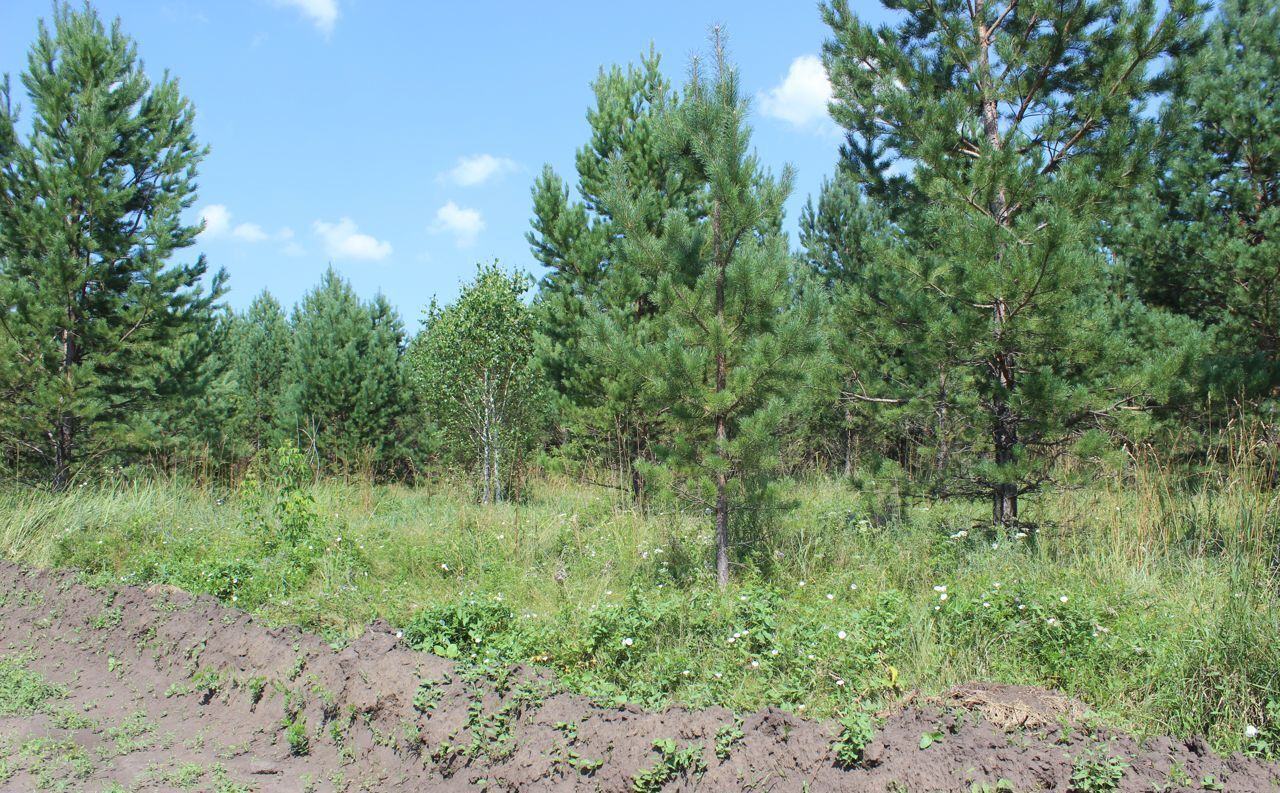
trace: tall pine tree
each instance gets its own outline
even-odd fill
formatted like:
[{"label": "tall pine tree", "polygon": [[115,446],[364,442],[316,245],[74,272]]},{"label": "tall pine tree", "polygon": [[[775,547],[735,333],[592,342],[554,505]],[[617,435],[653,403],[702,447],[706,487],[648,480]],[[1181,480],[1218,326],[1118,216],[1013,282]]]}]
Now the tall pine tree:
[{"label": "tall pine tree", "polygon": [[695,68],[679,108],[665,115],[659,133],[668,176],[697,188],[696,201],[706,212],[693,218],[683,207],[668,207],[653,224],[653,212],[663,204],[657,186],[635,184],[623,164],[614,164],[607,206],[623,232],[623,255],[654,284],[656,337],[638,344],[616,317],[605,339],[615,362],[635,372],[657,404],[669,406],[672,437],[664,455],[696,503],[706,504],[714,514],[717,580],[723,588],[730,576],[731,527],[743,519],[777,462],[778,437],[810,356],[817,347],[815,302],[796,299],[795,270],[781,226],[783,204],[793,181],[789,167],[778,179],[765,172],[749,148],[750,136],[736,71],[728,64],[718,28],[714,40],[714,72],[708,80]]},{"label": "tall pine tree", "polygon": [[37,462],[54,487],[65,487],[80,468],[138,440],[133,434],[147,424],[138,421],[185,387],[174,373],[191,362],[184,355],[196,346],[191,337],[210,325],[223,279],[215,277],[207,293],[199,285],[207,270],[203,256],[190,264],[169,264],[173,255],[193,244],[200,228],[183,222],[180,214],[194,202],[196,168],[206,152],[193,135],[194,108],[167,74],[154,85],[143,72],[134,45],[115,22],[108,31],[91,6],[78,11],[62,3],[54,6],[52,30],[41,22],[22,80],[33,109],[30,136],[21,141],[7,77],[0,93],[0,329],[15,357],[5,374],[13,400],[3,407],[0,432]]},{"label": "tall pine tree", "polygon": [[1109,327],[1106,262],[1096,246],[1096,224],[1113,210],[1133,174],[1141,170],[1133,140],[1144,129],[1139,110],[1159,85],[1155,69],[1163,55],[1176,55],[1202,9],[1194,1],[1178,0],[1162,15],[1150,0],[1078,0],[1066,4],[1051,0],[888,2],[901,19],[878,30],[858,20],[845,0],[835,0],[821,9],[833,35],[823,50],[836,95],[832,114],[848,131],[843,165],[909,234],[895,264],[911,276],[919,295],[937,307],[913,343],[935,355],[943,354],[969,375],[975,432],[965,445],[974,452],[958,473],[959,489],[990,496],[994,524],[1008,526],[1018,521],[1018,497],[1041,486],[1049,476],[1049,464],[1103,414],[1136,401],[1138,395],[1092,375],[1105,366],[1105,333]]},{"label": "tall pine tree", "polygon": [[683,175],[668,168],[659,147],[658,128],[664,115],[678,106],[678,97],[662,74],[658,55],[652,51],[636,67],[603,69],[593,85],[595,105],[588,113],[590,140],[576,155],[579,201],[571,200],[569,187],[548,167],[535,184],[533,227],[528,236],[535,258],[551,270],[542,280],[534,307],[539,326],[538,357],[560,399],[561,424],[572,454],[602,457],[615,469],[637,503],[644,503],[644,466],[653,456],[651,447],[660,431],[654,410],[643,402],[642,381],[631,371],[606,365],[595,352],[600,318],[607,317],[637,345],[655,339],[655,284],[644,270],[628,260],[620,239],[624,236],[605,198],[611,187],[611,167],[623,169],[632,188],[647,190],[652,198],[642,222],[648,232],[657,232],[666,212],[673,209],[696,213],[695,186],[684,181]]},{"label": "tall pine tree", "polygon": [[1143,300],[1193,318],[1215,334],[1215,350],[1209,358],[1211,383],[1228,398],[1259,398],[1280,387],[1280,110],[1274,97],[1280,89],[1280,5],[1274,0],[1226,0],[1212,25],[1202,48],[1175,64],[1172,89],[1161,115],[1154,178],[1144,184],[1133,207],[1116,220],[1112,242]]}]

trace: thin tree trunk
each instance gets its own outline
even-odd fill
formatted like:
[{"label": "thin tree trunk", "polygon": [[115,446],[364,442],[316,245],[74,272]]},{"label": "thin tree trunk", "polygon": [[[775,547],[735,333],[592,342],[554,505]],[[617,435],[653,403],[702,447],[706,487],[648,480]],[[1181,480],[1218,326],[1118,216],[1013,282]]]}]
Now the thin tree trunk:
[{"label": "thin tree trunk", "polygon": [[844,420],[845,424],[844,439],[844,476],[847,480],[852,477],[853,471],[854,452],[853,417],[851,409],[847,401],[844,408]]},{"label": "thin tree trunk", "polygon": [[[997,466],[1013,464],[1018,439],[1017,435],[1018,417],[1009,404],[1009,398],[1015,391],[1016,351],[1011,348],[1006,333],[1009,318],[1007,300],[1002,295],[992,301],[992,331],[995,351],[988,367],[996,381],[991,408],[993,445]],[[976,0],[973,7],[979,38],[979,76],[982,83],[982,98],[981,113],[984,132],[992,149],[998,152],[1002,147],[999,125],[998,98],[992,84],[989,55],[993,30],[983,23],[984,0]],[[1000,482],[992,488],[993,525],[1007,527],[1017,522],[1018,489],[1016,484]],[[996,225],[1002,227],[1009,223],[1005,190],[1001,184],[992,198],[989,210]],[[997,264],[1003,258],[996,252]]]},{"label": "thin tree trunk", "polygon": [[937,439],[938,445],[935,463],[937,476],[941,477],[946,468],[949,457],[949,446],[947,434],[947,376],[946,369],[941,369],[939,376],[939,384],[938,397],[935,409]]},{"label": "thin tree trunk", "polygon": [[67,313],[68,326],[61,331],[64,350],[62,365],[62,374],[65,384],[65,391],[59,398],[59,414],[53,435],[54,457],[54,469],[52,483],[54,490],[64,490],[69,484],[74,448],[75,418],[71,413],[67,402],[73,393],[74,385],[74,367],[78,353],[76,342],[71,327],[74,323],[74,310],[68,306]]},{"label": "thin tree trunk", "polygon": [[[727,495],[728,483],[728,473],[722,467],[716,478],[716,507],[717,581],[721,589],[727,588],[729,579],[729,508]],[[725,307],[725,288],[727,263],[721,250],[721,208],[718,199],[713,206],[713,249],[716,260],[715,309],[717,322],[723,327]],[[725,390],[727,383],[727,361],[723,348],[716,351],[715,387],[717,395]],[[717,452],[722,458],[722,464],[728,436],[726,415],[720,413],[715,416]]]}]

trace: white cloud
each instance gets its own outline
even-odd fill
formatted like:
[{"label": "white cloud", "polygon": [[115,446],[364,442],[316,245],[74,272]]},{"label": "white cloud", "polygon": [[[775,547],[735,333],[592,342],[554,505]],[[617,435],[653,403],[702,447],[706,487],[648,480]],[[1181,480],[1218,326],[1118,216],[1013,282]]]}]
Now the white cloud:
[{"label": "white cloud", "polygon": [[372,236],[359,232],[355,223],[349,217],[343,217],[336,223],[328,223],[321,221],[314,221],[313,230],[323,241],[327,255],[334,259],[354,259],[379,260],[387,257],[393,252],[390,242],[378,240]]},{"label": "white cloud", "polygon": [[339,15],[338,0],[275,0],[275,5],[294,8],[306,17],[323,33],[327,36],[331,34]]},{"label": "white cloud", "polygon": [[435,220],[429,229],[434,233],[447,232],[454,235],[458,247],[468,247],[474,243],[479,233],[484,230],[485,225],[480,212],[474,209],[458,207],[452,200],[438,209],[435,215]]},{"label": "white cloud", "polygon": [[291,240],[295,234],[290,227],[282,227],[273,233],[268,233],[260,224],[248,222],[232,225],[232,214],[224,204],[212,204],[199,210],[199,217],[206,224],[201,236],[207,240],[227,238],[246,243],[259,243],[271,240],[283,242]]},{"label": "white cloud", "polygon": [[474,186],[482,184],[490,179],[518,169],[518,165],[513,160],[506,158],[499,158],[487,153],[478,155],[460,157],[454,167],[442,177],[460,186]]},{"label": "white cloud", "polygon": [[766,115],[780,119],[800,128],[815,128],[826,125],[829,121],[827,106],[832,97],[831,83],[820,59],[813,55],[803,55],[796,58],[790,66],[787,74],[780,84],[759,97],[762,112]]},{"label": "white cloud", "polygon": [[200,218],[206,226],[200,235],[207,238],[216,238],[226,233],[230,226],[230,219],[231,215],[225,205],[213,204],[202,208],[199,212]]},{"label": "white cloud", "polygon": [[253,223],[243,223],[237,225],[232,229],[231,234],[236,239],[247,242],[261,242],[267,240],[270,236],[264,231],[260,225]]}]

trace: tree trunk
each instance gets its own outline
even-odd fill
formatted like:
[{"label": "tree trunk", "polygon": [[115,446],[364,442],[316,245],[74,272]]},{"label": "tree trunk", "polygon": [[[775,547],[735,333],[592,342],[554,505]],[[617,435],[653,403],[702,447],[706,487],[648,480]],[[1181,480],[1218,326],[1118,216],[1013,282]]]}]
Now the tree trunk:
[{"label": "tree trunk", "polygon": [[935,408],[937,441],[937,452],[935,461],[936,473],[940,481],[949,460],[949,445],[947,435],[947,374],[944,368],[939,375],[939,383],[938,396]]},{"label": "tree trunk", "polygon": [[[721,589],[727,588],[729,578],[729,508],[727,495],[728,473],[723,468],[728,435],[726,414],[720,413],[715,416],[715,426],[717,446],[717,453],[721,458],[721,469],[716,476],[716,508],[717,582]],[[713,232],[713,248],[717,270],[715,288],[715,304],[716,320],[723,328],[725,308],[725,289],[727,262],[721,249],[721,208],[718,199],[714,205],[712,214]],[[727,362],[724,350],[719,348],[716,353],[715,387],[717,395],[725,390],[727,383]]]},{"label": "tree trunk", "polygon": [[62,375],[65,385],[65,391],[59,398],[59,413],[53,433],[54,468],[52,482],[53,489],[62,491],[69,485],[74,446],[75,426],[75,418],[70,411],[68,403],[74,393],[74,368],[78,354],[76,341],[71,326],[74,322],[74,310],[68,306],[67,315],[68,327],[61,330],[63,345]]},{"label": "tree trunk", "polygon": [[844,476],[847,480],[853,476],[854,452],[853,415],[847,400],[844,409],[844,421],[845,425],[844,440]]},{"label": "tree trunk", "polygon": [[[995,350],[989,367],[996,382],[991,406],[993,447],[997,466],[1012,464],[1018,440],[1017,433],[1018,417],[1009,404],[1009,398],[1015,391],[1016,351],[1011,348],[1005,332],[1009,320],[1008,305],[1004,297],[996,297],[992,303],[992,330]],[[1002,147],[999,124],[998,99],[992,85],[989,57],[993,30],[982,23],[984,0],[975,0],[974,8],[980,42],[979,55],[979,72],[983,93],[981,112],[984,133],[992,150],[999,151]],[[1016,483],[999,482],[992,487],[993,525],[1007,527],[1017,522],[1018,490]],[[992,198],[989,210],[996,227],[1008,226],[1009,222],[1005,190],[1001,184]],[[997,248],[997,265],[1002,258]]]},{"label": "tree trunk", "polygon": [[[1015,448],[1018,442],[1018,417],[1008,403],[1008,398],[1014,391],[1016,384],[1014,368],[1015,355],[1002,344],[1002,335],[1007,319],[1008,306],[1003,299],[996,299],[993,311],[993,334],[997,349],[990,366],[998,382],[992,402],[992,427],[994,452],[997,465],[1004,466],[1012,464],[1015,458]],[[1017,522],[1018,512],[1018,489],[1015,483],[1000,482],[995,485],[992,493],[994,526],[1009,527]]]}]

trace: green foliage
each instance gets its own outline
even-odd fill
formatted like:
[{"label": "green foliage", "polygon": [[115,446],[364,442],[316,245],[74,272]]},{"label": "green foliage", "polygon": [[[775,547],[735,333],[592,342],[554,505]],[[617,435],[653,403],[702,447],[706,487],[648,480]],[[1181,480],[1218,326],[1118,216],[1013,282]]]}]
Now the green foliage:
[{"label": "green foliage", "polygon": [[28,138],[21,140],[7,75],[0,91],[0,314],[0,347],[7,355],[0,372],[0,436],[11,450],[20,449],[31,472],[63,488],[91,461],[109,460],[156,442],[155,420],[176,402],[196,395],[206,380],[187,376],[199,368],[224,278],[216,274],[205,293],[200,284],[207,271],[203,256],[189,264],[168,264],[173,256],[194,243],[200,227],[183,223],[181,215],[195,201],[195,172],[206,151],[194,138],[194,109],[167,74],[154,85],[142,71],[134,44],[116,22],[108,30],[91,6],[76,10],[62,2],[54,5],[52,30],[42,21],[22,78],[33,111]]},{"label": "green foliage", "polygon": [[869,713],[858,710],[840,719],[841,730],[833,742],[832,747],[838,766],[848,769],[861,765],[866,747],[874,737],[875,729],[874,721]]},{"label": "green foliage", "polygon": [[408,445],[419,422],[412,416],[413,394],[402,360],[404,330],[399,316],[381,294],[368,304],[360,300],[347,282],[331,269],[294,311],[292,348],[286,365],[285,428],[326,470],[342,472],[359,470],[379,477],[404,472],[410,457]]},{"label": "green foliage", "polygon": [[285,737],[291,754],[295,756],[307,756],[310,751],[310,740],[307,733],[307,727],[305,719],[301,714],[296,714],[285,719],[282,724],[285,731]]},{"label": "green foliage", "polygon": [[275,449],[283,440],[280,424],[284,411],[283,401],[286,391],[285,368],[292,355],[292,336],[284,311],[274,297],[265,291],[254,299],[245,313],[235,319],[228,342],[231,378],[233,382],[235,435],[250,454]]},{"label": "green foliage", "polygon": [[1128,765],[1119,758],[1099,752],[1081,755],[1074,763],[1069,790],[1073,793],[1106,793],[1117,790]]},{"label": "green foliage", "polygon": [[47,711],[52,701],[66,696],[66,691],[64,687],[49,683],[41,675],[26,668],[29,659],[19,656],[0,657],[0,716],[9,717],[27,716]]},{"label": "green foliage", "polygon": [[729,579],[730,513],[764,509],[767,477],[777,466],[777,429],[784,424],[818,341],[814,331],[816,303],[796,294],[794,269],[780,230],[782,207],[793,179],[789,168],[775,180],[749,151],[749,135],[737,75],[728,63],[717,33],[714,77],[707,82],[696,69],[679,108],[668,113],[659,130],[668,168],[697,189],[707,216],[694,220],[679,208],[666,210],[655,233],[648,213],[659,204],[658,190],[634,183],[621,165],[615,167],[607,205],[625,234],[622,253],[655,284],[657,339],[641,344],[615,321],[607,325],[605,346],[612,366],[637,373],[653,403],[668,406],[671,439],[659,455],[675,475],[675,485],[688,502],[714,510],[717,539],[717,573],[722,585]]},{"label": "green foliage", "polygon": [[[869,355],[852,395],[890,401],[921,400],[934,407],[936,418],[926,437],[937,452],[933,468],[947,475],[941,493],[991,497],[995,524],[1009,526],[1018,521],[1018,497],[1052,480],[1054,464],[1088,430],[1117,408],[1151,403],[1150,380],[1114,359],[1132,343],[1107,343],[1115,321],[1106,260],[1096,243],[1096,226],[1131,185],[1151,137],[1138,112],[1160,84],[1154,70],[1163,55],[1178,52],[1201,9],[1192,0],[1178,0],[1163,18],[1148,4],[1095,0],[1067,8],[1049,1],[1006,5],[913,5],[891,26],[877,29],[859,20],[844,0],[834,0],[821,8],[832,33],[823,55],[835,89],[834,117],[849,133],[840,166],[876,208],[860,216],[847,188],[828,210],[851,213],[872,251],[900,272],[890,276],[879,262],[864,268],[868,245],[843,245],[851,233],[832,229],[834,218],[809,224],[817,247],[809,256],[823,269],[847,272],[850,290],[836,310],[867,317],[880,350]],[[902,244],[886,244],[882,219],[890,220]],[[1179,339],[1164,339],[1160,355]]]},{"label": "green foliage", "polygon": [[1274,186],[1280,177],[1280,113],[1272,99],[1280,74],[1280,6],[1273,0],[1233,0],[1222,4],[1200,47],[1174,62],[1170,99],[1161,109],[1153,173],[1134,190],[1131,208],[1118,219],[1111,240],[1125,264],[1136,291],[1144,300],[1191,318],[1212,331],[1213,351],[1204,358],[1210,387],[1228,399],[1265,397],[1280,381],[1280,284],[1275,277],[1275,262],[1280,256],[1280,197]]},{"label": "green foliage", "polygon": [[448,447],[467,468],[480,472],[482,502],[501,501],[522,474],[531,445],[538,438],[540,388],[532,358],[534,339],[533,315],[520,299],[529,286],[525,276],[501,272],[497,264],[479,267],[475,281],[465,286],[455,304],[442,308],[435,302],[427,309],[422,332],[414,341],[408,357],[428,411],[444,432]]},{"label": "green foliage", "polygon": [[637,793],[659,793],[670,782],[676,779],[682,774],[702,774],[706,769],[701,747],[695,743],[680,749],[672,738],[654,740],[653,746],[661,755],[660,760],[653,766],[637,773],[632,780],[632,792]]},{"label": "green foliage", "polygon": [[715,736],[714,749],[715,756],[722,761],[726,761],[731,757],[734,745],[744,738],[744,734],[741,728],[741,720],[736,718],[734,723],[723,725],[717,729]]},{"label": "green foliage", "polygon": [[643,393],[643,378],[633,369],[613,365],[598,347],[610,335],[622,337],[628,347],[654,342],[662,337],[654,318],[661,308],[654,301],[655,279],[626,254],[621,227],[609,197],[615,189],[613,170],[625,175],[629,190],[646,194],[642,224],[660,236],[663,218],[670,212],[683,212],[693,220],[701,215],[698,184],[670,166],[659,134],[666,115],[680,105],[678,96],[661,72],[659,55],[652,48],[635,67],[602,69],[592,86],[596,104],[587,113],[591,138],[575,155],[580,201],[571,201],[567,184],[547,166],[533,186],[533,216],[528,237],[534,257],[550,271],[541,279],[533,308],[538,323],[537,359],[558,399],[559,462],[582,467],[607,466],[637,504],[643,505],[652,488],[646,481],[646,467],[654,461],[653,444],[661,439],[661,421]]}]

